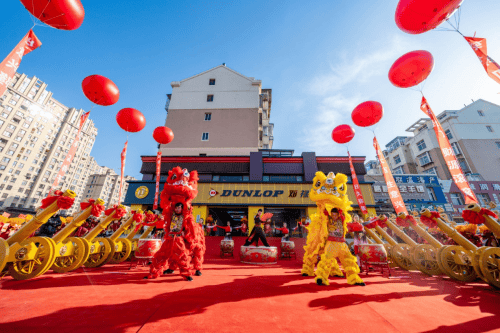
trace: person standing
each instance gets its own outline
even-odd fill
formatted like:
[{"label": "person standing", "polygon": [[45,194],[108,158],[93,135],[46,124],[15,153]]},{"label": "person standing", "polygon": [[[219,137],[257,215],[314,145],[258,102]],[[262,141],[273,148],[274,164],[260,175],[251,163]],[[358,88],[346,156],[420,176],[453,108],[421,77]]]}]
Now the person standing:
[{"label": "person standing", "polygon": [[248,246],[252,244],[253,243],[255,243],[255,246],[259,246],[258,245],[259,238],[261,240],[265,247],[270,247],[266,239],[266,237],[262,228],[262,222],[260,219],[260,217],[262,213],[262,209],[259,209],[257,214],[254,219],[255,225],[250,233],[250,235],[247,239],[244,245],[244,246]]}]

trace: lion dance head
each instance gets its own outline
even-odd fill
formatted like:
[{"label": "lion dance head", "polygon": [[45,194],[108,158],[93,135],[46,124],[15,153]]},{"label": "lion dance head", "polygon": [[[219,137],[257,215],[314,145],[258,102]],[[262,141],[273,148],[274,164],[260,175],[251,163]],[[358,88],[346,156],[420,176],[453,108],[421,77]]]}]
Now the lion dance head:
[{"label": "lion dance head", "polygon": [[183,203],[185,210],[190,208],[192,200],[198,195],[198,181],[199,179],[197,171],[192,171],[190,172],[186,169],[182,169],[178,166],[168,172],[168,177],[164,185],[164,187],[161,193],[161,207],[164,209],[172,204]]}]

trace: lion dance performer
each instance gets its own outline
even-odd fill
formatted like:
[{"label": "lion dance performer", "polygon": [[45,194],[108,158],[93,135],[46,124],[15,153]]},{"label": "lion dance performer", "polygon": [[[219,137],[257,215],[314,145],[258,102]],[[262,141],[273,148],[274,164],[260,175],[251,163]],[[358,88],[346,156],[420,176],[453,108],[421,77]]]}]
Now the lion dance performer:
[{"label": "lion dance performer", "polygon": [[[363,281],[358,274],[360,270],[356,262],[356,258],[350,252],[345,240],[345,236],[347,232],[347,223],[351,221],[351,217],[347,211],[352,210],[351,203],[346,195],[347,189],[347,176],[343,174],[334,175],[332,171],[327,176],[321,171],[317,172],[313,181],[313,187],[309,193],[309,198],[316,203],[318,212],[310,217],[311,222],[307,229],[308,233],[303,261],[302,276],[315,276],[315,280],[318,285],[329,285],[328,276],[344,277],[336,259],[339,258],[347,276],[347,282],[352,285],[365,285]],[[315,273],[314,268],[319,253],[322,257]]]},{"label": "lion dance performer", "polygon": [[200,233],[196,231],[196,223],[193,217],[191,203],[198,193],[197,187],[198,175],[197,171],[188,172],[188,170],[176,167],[168,172],[168,177],[161,195],[161,205],[165,222],[165,230],[164,241],[161,248],[154,256],[150,270],[150,274],[144,278],[151,279],[159,277],[169,266],[169,262],[175,262],[180,270],[180,274],[188,281],[192,281],[191,251],[193,250],[192,246],[196,243],[195,237]]}]

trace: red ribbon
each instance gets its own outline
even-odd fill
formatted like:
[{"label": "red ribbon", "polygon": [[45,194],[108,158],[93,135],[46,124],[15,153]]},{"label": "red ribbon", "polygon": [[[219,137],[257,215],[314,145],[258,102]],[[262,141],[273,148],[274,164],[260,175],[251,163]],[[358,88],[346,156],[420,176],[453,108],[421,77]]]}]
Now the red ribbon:
[{"label": "red ribbon", "polygon": [[387,223],[388,218],[386,217],[385,217],[381,219],[379,217],[377,225],[381,227],[382,228],[386,228],[387,226],[386,221]]},{"label": "red ribbon", "polygon": [[144,217],[145,216],[141,213],[134,211],[132,211],[133,216],[133,220],[137,223],[141,223]]},{"label": "red ribbon", "polygon": [[57,205],[59,209],[63,209],[63,210],[71,208],[75,200],[75,198],[67,197],[63,196],[63,192],[59,190],[56,190],[52,196],[49,196],[42,200],[42,204],[40,208],[44,209],[51,205],[52,203],[57,202]]},{"label": "red ribbon", "polygon": [[359,223],[357,222],[347,223],[348,231],[351,232],[359,232],[363,231],[363,226]]},{"label": "red ribbon", "polygon": [[364,225],[364,227],[368,229],[372,229],[379,225],[379,220],[375,219],[373,221],[369,223]]},{"label": "red ribbon", "polygon": [[155,214],[147,214],[146,212],[146,216],[145,221],[146,223],[150,223],[154,222],[157,218],[157,215]]},{"label": "red ribbon", "polygon": [[104,211],[104,213],[107,217],[108,216],[115,211],[114,215],[112,216],[117,219],[118,219],[126,215],[127,212],[126,209],[122,208],[117,205],[114,205],[113,207]]},{"label": "red ribbon", "polygon": [[434,211],[430,212],[431,216],[432,217],[427,217],[423,215],[420,217],[420,221],[426,226],[430,228],[436,228],[437,226],[437,222],[433,219],[436,218],[440,218],[440,213]]},{"label": "red ribbon", "polygon": [[398,217],[396,219],[396,223],[400,226],[405,228],[410,226],[410,223],[414,225],[416,225],[417,224],[413,216],[408,215],[405,219]]},{"label": "red ribbon", "polygon": [[99,217],[105,209],[104,205],[100,204],[97,204],[94,199],[89,199],[88,202],[83,202],[80,204],[82,211],[90,206],[92,206],[91,213],[91,215],[95,217]]},{"label": "red ribbon", "polygon": [[462,214],[462,218],[463,217],[465,221],[470,222],[468,223],[479,225],[484,223],[485,219],[484,215],[490,216],[494,218],[498,218],[496,214],[489,210],[484,208],[481,208],[479,212],[476,212],[468,210],[464,210]]}]

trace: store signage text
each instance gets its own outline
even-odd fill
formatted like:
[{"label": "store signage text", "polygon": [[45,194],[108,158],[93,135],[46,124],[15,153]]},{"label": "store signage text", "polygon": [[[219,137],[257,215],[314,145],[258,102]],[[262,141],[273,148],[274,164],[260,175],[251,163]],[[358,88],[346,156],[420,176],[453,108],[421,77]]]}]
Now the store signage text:
[{"label": "store signage text", "polygon": [[[263,190],[265,191],[257,190],[223,190],[220,196],[223,197],[278,197],[286,193],[282,190]],[[307,198],[309,191],[303,190],[302,191],[294,190],[289,190],[288,197],[293,198],[298,197],[300,192],[300,198]],[[214,193],[215,191],[211,189],[210,196],[214,196],[218,194],[218,192]]]}]

